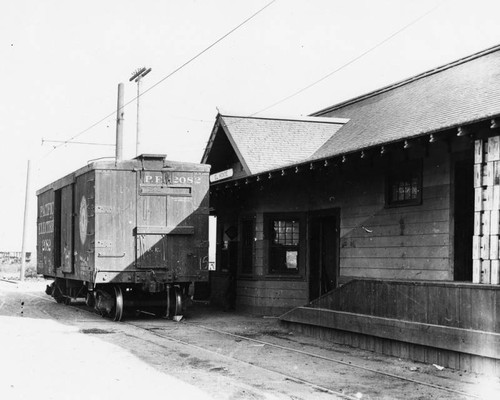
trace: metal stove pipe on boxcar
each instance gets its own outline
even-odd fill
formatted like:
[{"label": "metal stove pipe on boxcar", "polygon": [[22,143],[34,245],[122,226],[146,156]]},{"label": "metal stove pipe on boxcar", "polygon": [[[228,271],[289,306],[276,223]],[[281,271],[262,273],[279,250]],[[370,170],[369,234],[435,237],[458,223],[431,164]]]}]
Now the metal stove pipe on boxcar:
[{"label": "metal stove pipe on boxcar", "polygon": [[46,290],[56,301],[69,303],[72,298],[85,297],[88,305],[92,305],[100,312],[116,320],[121,320],[124,310],[146,308],[159,315],[174,317],[182,315],[182,303],[191,283],[208,281],[208,211],[209,165],[169,161],[162,155],[142,155],[132,160],[94,162],[54,182],[38,191],[37,272],[55,281]]}]

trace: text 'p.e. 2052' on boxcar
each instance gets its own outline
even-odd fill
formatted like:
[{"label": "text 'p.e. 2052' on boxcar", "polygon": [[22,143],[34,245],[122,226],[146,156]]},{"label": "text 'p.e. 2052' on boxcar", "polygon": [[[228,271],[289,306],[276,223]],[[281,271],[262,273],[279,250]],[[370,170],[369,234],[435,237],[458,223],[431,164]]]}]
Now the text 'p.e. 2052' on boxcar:
[{"label": "text 'p.e. 2052' on boxcar", "polygon": [[162,155],[142,155],[132,160],[122,161],[96,161],[50,184],[38,191],[37,246],[37,272],[54,281],[46,290],[58,302],[69,303],[72,299],[85,297],[87,303],[103,315],[119,321],[127,310],[143,309],[171,318],[182,316],[183,300],[191,284],[208,281],[208,215],[209,165],[169,161]]}]

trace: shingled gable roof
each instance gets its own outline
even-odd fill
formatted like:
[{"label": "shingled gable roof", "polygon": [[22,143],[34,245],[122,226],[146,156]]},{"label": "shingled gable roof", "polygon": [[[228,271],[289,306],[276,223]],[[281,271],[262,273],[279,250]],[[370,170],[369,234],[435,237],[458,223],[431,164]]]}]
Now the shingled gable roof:
[{"label": "shingled gable roof", "polygon": [[311,158],[311,160],[335,156],[375,146],[398,141],[488,119],[500,115],[500,45],[491,48],[379,90],[316,112],[314,116],[349,118],[349,122],[335,135],[330,138]]},{"label": "shingled gable roof", "polygon": [[225,134],[243,166],[247,175],[252,175],[277,168],[301,162],[309,158],[348,121],[345,119],[310,117],[284,118],[246,117],[218,114],[212,134],[202,159],[203,163],[210,162],[210,154],[217,135]]}]

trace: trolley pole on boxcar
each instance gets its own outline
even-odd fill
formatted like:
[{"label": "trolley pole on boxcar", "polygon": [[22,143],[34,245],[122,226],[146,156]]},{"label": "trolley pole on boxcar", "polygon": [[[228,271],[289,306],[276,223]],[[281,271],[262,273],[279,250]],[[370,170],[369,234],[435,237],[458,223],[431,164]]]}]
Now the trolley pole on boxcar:
[{"label": "trolley pole on boxcar", "polygon": [[28,218],[29,198],[30,176],[30,160],[28,160],[27,169],[26,187],[25,198],[24,220],[23,223],[22,245],[21,254],[21,260],[20,281],[24,281],[25,277],[26,263],[26,239]]},{"label": "trolley pole on boxcar", "polygon": [[143,67],[135,71],[129,81],[135,80],[137,84],[137,105],[136,140],[136,156],[140,155],[139,154],[140,142],[140,121],[139,123],[140,117],[139,118],[140,111],[140,92],[141,82],[142,78],[146,76],[151,70],[151,68],[147,68]]}]

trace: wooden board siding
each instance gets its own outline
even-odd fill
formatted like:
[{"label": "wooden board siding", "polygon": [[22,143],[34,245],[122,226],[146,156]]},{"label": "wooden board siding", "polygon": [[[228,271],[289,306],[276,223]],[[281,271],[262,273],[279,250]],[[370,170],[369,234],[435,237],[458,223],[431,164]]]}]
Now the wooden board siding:
[{"label": "wooden board siding", "polygon": [[316,308],[322,308],[345,312],[364,314],[384,318],[396,319],[414,322],[490,332],[500,333],[500,287],[496,285],[475,285],[470,283],[438,282],[426,282],[390,281],[362,279],[352,281],[312,302],[310,306]]},{"label": "wooden board siding", "polygon": [[133,232],[137,224],[136,220],[137,192],[136,173],[132,171],[119,171],[97,170],[95,185],[95,259],[95,268],[99,270],[112,271],[124,271],[127,267],[134,270],[135,258],[135,240]]},{"label": "wooden board siding", "polygon": [[500,375],[500,360],[450,350],[446,350],[428,346],[387,339],[359,333],[294,322],[281,321],[287,328],[332,343],[336,343],[359,348],[399,358],[409,359],[428,364],[436,364],[448,368],[459,370],[490,375],[496,377]]},{"label": "wooden board siding", "polygon": [[236,306],[238,310],[247,311],[258,314],[267,315],[278,315],[290,309],[307,303],[307,283],[303,281],[269,280],[238,280]]},{"label": "wooden board siding", "polygon": [[55,247],[55,230],[56,226],[55,221],[55,195],[54,190],[48,190],[38,195],[37,204],[37,273],[47,276],[55,276],[55,265],[54,261]]},{"label": "wooden board siding", "polygon": [[89,282],[93,282],[94,278],[95,255],[95,171],[92,170],[77,177],[75,185],[75,224],[74,228],[75,242],[75,278],[81,280]]},{"label": "wooden board siding", "polygon": [[450,260],[450,184],[449,160],[447,155],[442,155],[424,158],[423,171],[422,205],[390,208],[385,207],[385,177],[380,169],[350,177],[354,184],[344,187],[344,192],[335,197],[341,209],[340,272],[341,283],[352,277],[365,277],[422,280],[453,280],[452,264]]},{"label": "wooden board siding", "polygon": [[500,374],[500,287],[496,285],[479,285],[470,283],[389,281],[362,279],[353,281],[312,302],[307,311],[306,307],[297,308],[279,318],[295,329],[319,337],[348,345],[423,362],[434,363],[447,367],[483,373]]},{"label": "wooden board siding", "polygon": [[[255,218],[254,272],[239,278],[266,281],[272,279],[283,279],[283,289],[290,283],[287,276],[274,276],[269,273],[268,256],[268,241],[264,234],[266,215],[272,213],[294,213],[305,216],[305,230],[315,212],[328,210],[339,214],[339,273],[338,282],[342,284],[356,277],[368,278],[453,281],[453,257],[452,180],[451,174],[453,153],[442,143],[424,150],[424,146],[409,151],[395,150],[388,157],[376,155],[363,159],[349,157],[347,162],[314,167],[301,166],[296,170],[288,170],[283,174],[274,172],[248,184],[216,191],[211,203],[222,220],[231,219],[235,225],[243,218]],[[399,161],[422,160],[422,202],[418,205],[391,207],[386,206],[387,175],[391,168],[397,168]],[[305,268],[295,277],[303,282],[303,292],[290,300],[289,308],[303,300],[305,305],[309,296],[309,255],[307,255]],[[271,295],[261,288],[258,295],[254,284],[252,298],[241,297],[241,304],[246,306],[252,304],[259,307],[265,305],[263,300],[253,300],[258,297],[269,299],[267,306],[271,306]],[[305,232],[305,252],[311,251],[308,247],[309,233]]]},{"label": "wooden board siding", "polygon": [[290,322],[303,322],[307,320],[307,324],[331,328],[399,341],[476,355],[491,358],[500,359],[500,334],[488,332],[461,329],[429,324],[424,324],[398,320],[330,310],[299,307],[291,313],[281,318]]}]

